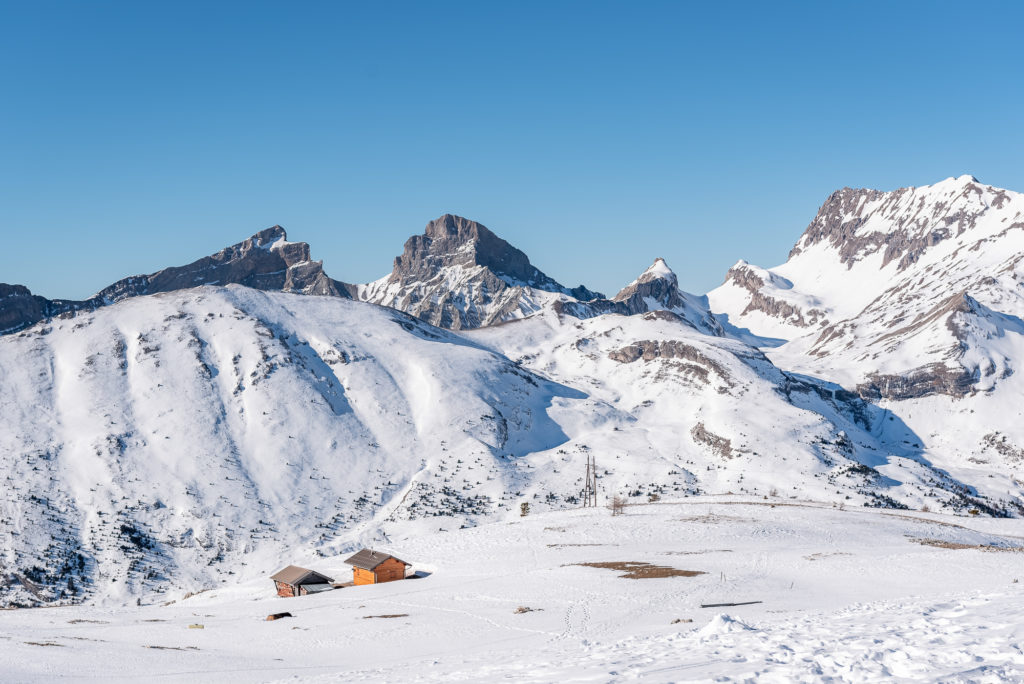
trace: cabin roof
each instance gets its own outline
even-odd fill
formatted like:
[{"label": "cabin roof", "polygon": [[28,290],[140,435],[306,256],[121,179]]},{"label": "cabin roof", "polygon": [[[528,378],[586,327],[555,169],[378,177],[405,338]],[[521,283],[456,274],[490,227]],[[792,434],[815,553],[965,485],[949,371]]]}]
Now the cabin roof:
[{"label": "cabin roof", "polygon": [[332,579],[322,574],[312,570],[292,565],[290,565],[271,576],[272,580],[286,584],[292,585],[311,584],[332,583]]},{"label": "cabin roof", "polygon": [[373,570],[388,559],[393,559],[405,565],[409,564],[389,554],[383,552],[367,549],[363,549],[358,552],[344,561],[346,563],[353,566],[367,570]]}]

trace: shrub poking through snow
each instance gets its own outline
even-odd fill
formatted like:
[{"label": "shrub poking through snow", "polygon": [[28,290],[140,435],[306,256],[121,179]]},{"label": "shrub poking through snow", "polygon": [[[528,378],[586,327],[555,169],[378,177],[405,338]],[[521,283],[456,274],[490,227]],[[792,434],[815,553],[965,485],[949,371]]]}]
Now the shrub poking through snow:
[{"label": "shrub poking through snow", "polygon": [[608,504],[608,507],[611,511],[613,516],[615,516],[623,514],[626,506],[626,499],[619,495],[615,495]]}]

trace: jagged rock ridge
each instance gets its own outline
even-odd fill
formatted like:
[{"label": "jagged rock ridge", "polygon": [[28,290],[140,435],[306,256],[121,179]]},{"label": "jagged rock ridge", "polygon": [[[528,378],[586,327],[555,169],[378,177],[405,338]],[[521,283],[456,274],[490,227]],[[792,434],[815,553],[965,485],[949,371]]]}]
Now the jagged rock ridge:
[{"label": "jagged rock ridge", "polygon": [[45,319],[71,312],[93,310],[127,298],[186,289],[203,285],[237,284],[262,290],[272,290],[314,295],[349,297],[352,286],[329,278],[323,270],[321,261],[311,261],[309,244],[302,242],[288,242],[285,230],[276,225],[254,235],[246,240],[184,266],[166,268],[153,274],[132,276],[116,282],[84,301],[50,300],[33,294],[24,286],[0,284],[0,335],[16,332]]}]

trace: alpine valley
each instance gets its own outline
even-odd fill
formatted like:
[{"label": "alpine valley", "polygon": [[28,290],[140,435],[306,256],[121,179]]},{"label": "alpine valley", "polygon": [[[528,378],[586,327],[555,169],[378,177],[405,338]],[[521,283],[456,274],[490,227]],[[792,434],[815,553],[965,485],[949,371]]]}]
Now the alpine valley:
[{"label": "alpine valley", "polygon": [[1024,517],[1024,375],[1024,196],[961,175],[929,186],[888,192],[845,188],[829,196],[782,265],[770,269],[738,261],[720,287],[703,296],[680,291],[676,275],[661,257],[613,297],[560,283],[531,264],[529,257],[475,221],[445,214],[407,241],[390,274],[368,284],[351,284],[330,278],[304,242],[290,242],[279,225],[186,266],[125,278],[84,301],[48,300],[19,285],[0,285],[0,525],[0,606],[155,603],[183,594],[264,577],[287,562],[314,562],[371,544],[518,519],[524,502],[532,514],[580,506],[586,456],[596,458],[601,498],[622,495],[633,503],[727,494],[781,503],[811,501],[837,507],[903,509],[979,517]]}]

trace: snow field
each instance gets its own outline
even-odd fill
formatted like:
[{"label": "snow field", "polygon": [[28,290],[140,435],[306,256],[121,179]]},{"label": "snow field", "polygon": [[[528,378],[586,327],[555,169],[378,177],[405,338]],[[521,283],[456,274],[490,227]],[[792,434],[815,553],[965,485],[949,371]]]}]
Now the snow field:
[{"label": "snow field", "polygon": [[[84,606],[0,612],[0,669],[6,681],[111,681],[147,678],[159,681],[495,681],[787,681],[1007,681],[1024,677],[1024,628],[1017,617],[1024,604],[1022,552],[949,547],[1024,547],[1019,522],[838,508],[807,502],[706,497],[628,507],[625,515],[612,518],[605,508],[545,513],[464,530],[392,538],[388,549],[430,575],[387,585],[351,588],[294,599],[276,598],[266,577],[211,591],[163,606],[119,607]],[[577,564],[634,561],[706,573],[696,576],[627,580],[617,571]],[[344,556],[319,560],[313,567],[335,577],[345,577]],[[265,623],[266,614],[290,610],[295,617]],[[700,608],[700,604],[762,601],[735,607]]]}]

